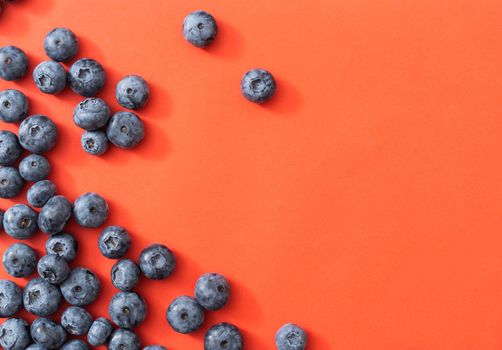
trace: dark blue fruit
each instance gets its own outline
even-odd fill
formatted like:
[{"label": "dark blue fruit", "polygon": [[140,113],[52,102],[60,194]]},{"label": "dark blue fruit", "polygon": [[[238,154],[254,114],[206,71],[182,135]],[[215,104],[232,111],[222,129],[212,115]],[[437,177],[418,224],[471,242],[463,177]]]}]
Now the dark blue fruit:
[{"label": "dark blue fruit", "polygon": [[75,339],[67,342],[59,349],[64,350],[88,350],[89,348],[86,343],[81,340],[75,340]]},{"label": "dark blue fruit", "polygon": [[184,38],[193,45],[197,47],[204,47],[209,45],[215,38],[218,32],[218,28],[214,17],[210,14],[204,11],[195,11],[186,16],[184,20],[182,29]]},{"label": "dark blue fruit", "polygon": [[75,201],[73,211],[75,219],[80,226],[91,228],[96,228],[102,225],[106,221],[108,217],[109,209],[108,205],[104,198],[96,193],[90,192],[82,195],[78,197]]},{"label": "dark blue fruit", "polygon": [[28,114],[29,107],[29,103],[27,98],[21,91],[13,89],[8,89],[0,92],[0,120],[9,123],[17,123],[22,121]]},{"label": "dark blue fruit", "polygon": [[0,165],[3,166],[11,165],[20,157],[22,152],[22,148],[20,144],[17,136],[13,133],[5,130],[0,130]]},{"label": "dark blue fruit", "polygon": [[115,324],[122,328],[129,329],[133,329],[145,320],[147,311],[147,307],[143,298],[137,294],[132,292],[119,292],[112,297],[109,306],[109,313],[110,317]]},{"label": "dark blue fruit", "polygon": [[78,104],[73,113],[73,119],[75,124],[80,127],[86,130],[91,131],[99,129],[105,126],[109,121],[111,112],[109,107],[107,103],[103,100],[99,98],[87,98]]},{"label": "dark blue fruit", "polygon": [[48,117],[41,115],[35,115],[27,118],[20,124],[19,133],[19,139],[23,148],[35,154],[41,154],[49,151],[55,146],[57,138],[57,130],[56,126]]},{"label": "dark blue fruit", "polygon": [[117,84],[115,93],[118,103],[125,108],[132,109],[134,110],[143,107],[147,102],[149,98],[149,88],[146,82],[142,77],[135,75],[130,75],[125,77]]},{"label": "dark blue fruit", "polygon": [[18,239],[26,239],[32,236],[37,230],[37,213],[33,209],[26,205],[22,204],[16,204],[8,209],[5,213],[3,219],[3,226],[6,233],[12,237]]},{"label": "dark blue fruit", "polygon": [[282,326],[277,332],[275,336],[275,342],[278,350],[304,350],[306,346],[307,342],[307,335],[305,331],[300,327],[291,323],[289,323]]},{"label": "dark blue fruit", "polygon": [[100,291],[100,282],[94,273],[87,268],[77,267],[72,270],[68,278],[61,284],[60,289],[65,300],[69,303],[76,306],[85,306],[95,301]]},{"label": "dark blue fruit", "polygon": [[34,70],[32,76],[34,82],[37,87],[41,92],[49,94],[57,94],[64,90],[66,86],[67,78],[67,73],[64,67],[59,63],[52,61],[44,61],[37,66]]},{"label": "dark blue fruit", "polygon": [[37,262],[37,255],[35,251],[29,246],[23,243],[15,243],[10,246],[3,254],[2,262],[5,269],[8,274],[14,277],[26,277],[32,274],[36,268]]},{"label": "dark blue fruit", "polygon": [[76,239],[72,235],[68,233],[59,233],[49,237],[45,244],[46,254],[51,255],[57,255],[63,258],[68,262],[73,261],[76,257],[78,250],[78,243]]},{"label": "dark blue fruit", "polygon": [[81,141],[81,145],[84,151],[89,154],[97,156],[104,154],[107,151],[109,142],[105,132],[97,130],[99,131],[87,131],[82,134]]},{"label": "dark blue fruit", "polygon": [[22,178],[26,181],[36,182],[42,180],[46,179],[50,174],[51,168],[49,161],[45,157],[36,154],[32,154],[22,159],[19,165],[19,171]]},{"label": "dark blue fruit", "polygon": [[64,28],[55,28],[48,33],[45,38],[44,43],[44,48],[46,55],[54,61],[58,62],[70,60],[72,58],[77,54],[79,47],[77,39],[74,33],[68,29]]},{"label": "dark blue fruit", "polygon": [[43,346],[48,349],[57,349],[61,347],[66,340],[67,336],[62,326],[49,319],[42,317],[38,318],[31,324],[30,331],[32,339],[38,344]]},{"label": "dark blue fruit", "polygon": [[32,344],[25,349],[28,350],[46,350],[48,349],[44,346],[40,344],[35,344],[37,343],[33,344]]},{"label": "dark blue fruit", "polygon": [[93,321],[91,314],[84,309],[80,307],[75,306],[71,306],[62,313],[61,319],[61,324],[68,333],[74,335],[79,336],[86,335]]},{"label": "dark blue fruit", "polygon": [[71,216],[72,210],[72,205],[64,196],[58,195],[48,200],[40,212],[38,218],[38,226],[43,233],[52,234],[58,233],[63,230]]},{"label": "dark blue fruit", "polygon": [[56,312],[61,301],[61,293],[57,287],[41,278],[35,278],[30,280],[23,291],[23,303],[26,310],[31,313],[38,316],[45,317],[49,316]]},{"label": "dark blue fruit", "polygon": [[111,143],[118,147],[128,149],[135,147],[143,140],[145,131],[143,123],[137,115],[131,112],[117,112],[111,119],[107,129],[107,137]]},{"label": "dark blue fruit", "polygon": [[154,244],[147,247],[141,252],[139,262],[140,268],[146,278],[157,280],[167,278],[174,270],[176,266],[176,261],[175,256],[171,250],[165,246],[160,244]]},{"label": "dark blue fruit", "polygon": [[109,343],[108,344],[108,350],[140,350],[140,339],[133,331],[119,328],[117,329],[111,334]]},{"label": "dark blue fruit", "polygon": [[241,350],[243,346],[243,341],[242,336],[238,328],[231,324],[227,323],[220,323],[213,326],[206,332],[204,340],[204,350]]},{"label": "dark blue fruit", "polygon": [[242,79],[241,84],[241,89],[243,94],[245,98],[252,102],[258,103],[262,103],[270,99],[274,94],[276,90],[276,83],[272,75],[267,71],[263,69],[253,69],[247,72],[246,72]]},{"label": "dark blue fruit", "polygon": [[44,255],[38,262],[37,266],[37,270],[41,278],[52,284],[60,284],[69,276],[70,272],[70,268],[67,262],[62,257],[55,255]]},{"label": "dark blue fruit", "polygon": [[131,239],[127,231],[123,227],[117,226],[109,226],[104,229],[101,233],[98,241],[98,245],[99,249],[104,256],[111,259],[117,259],[125,255],[129,249],[131,245]]},{"label": "dark blue fruit", "polygon": [[196,283],[195,292],[195,297],[199,304],[205,309],[214,311],[220,309],[226,305],[230,297],[230,287],[227,281],[223,275],[215,273],[208,273],[201,276]]},{"label": "dark blue fruit", "polygon": [[69,73],[69,85],[74,92],[85,97],[92,97],[101,91],[105,83],[106,75],[102,66],[95,60],[87,58],[77,60],[70,68]]},{"label": "dark blue fruit", "polygon": [[24,184],[24,181],[16,168],[12,167],[6,167],[0,167],[0,197],[5,199],[12,198],[20,194]]},{"label": "dark blue fruit", "polygon": [[0,317],[3,318],[12,316],[20,310],[22,306],[22,291],[20,287],[12,281],[3,279],[4,280],[0,280]]},{"label": "dark blue fruit", "polygon": [[156,345],[153,345],[145,347],[144,346],[143,350],[167,350],[164,346]]},{"label": "dark blue fruit", "polygon": [[122,259],[115,263],[112,267],[111,272],[111,276],[112,284],[118,289],[122,291],[131,291],[135,288],[139,281],[140,275],[140,269],[136,263],[129,259]]},{"label": "dark blue fruit", "polygon": [[102,345],[106,343],[112,332],[113,328],[110,322],[105,318],[102,317],[95,320],[92,324],[87,334],[87,339],[90,345],[97,347]]},{"label": "dark blue fruit", "polygon": [[27,195],[27,199],[29,203],[32,207],[39,208],[43,207],[47,202],[50,199],[55,195],[56,191],[56,186],[52,181],[48,180],[43,180],[37,182],[31,186],[28,190]]},{"label": "dark blue fruit", "polygon": [[31,342],[30,334],[28,324],[25,320],[17,318],[8,318],[0,327],[0,346],[5,350],[24,350]]},{"label": "dark blue fruit", "polygon": [[169,306],[166,313],[167,320],[171,327],[177,332],[184,334],[196,331],[202,326],[204,319],[204,310],[193,297],[186,296],[179,296]]},{"label": "dark blue fruit", "polygon": [[25,53],[20,49],[14,46],[6,46],[1,48],[0,49],[0,78],[1,78],[7,81],[12,81],[20,79],[25,76],[28,68],[28,59]]}]

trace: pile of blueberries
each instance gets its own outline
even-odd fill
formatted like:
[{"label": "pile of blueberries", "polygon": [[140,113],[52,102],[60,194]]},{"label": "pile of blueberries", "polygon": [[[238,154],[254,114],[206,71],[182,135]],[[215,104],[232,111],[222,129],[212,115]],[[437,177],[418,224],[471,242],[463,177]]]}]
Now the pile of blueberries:
[{"label": "pile of blueberries", "polygon": [[[108,311],[111,321],[103,317],[95,319],[83,307],[95,302],[100,290],[100,281],[88,267],[70,266],[78,252],[78,241],[64,229],[71,217],[83,228],[96,228],[104,226],[109,214],[109,207],[105,199],[96,193],[89,192],[80,196],[72,203],[62,195],[57,194],[56,185],[47,179],[51,171],[49,161],[41,155],[56,147],[57,127],[48,117],[41,115],[28,116],[28,99],[18,90],[6,90],[0,93],[0,120],[11,123],[20,123],[19,136],[9,131],[0,131],[0,198],[13,198],[20,194],[25,182],[33,182],[27,193],[28,205],[16,204],[4,211],[0,209],[0,226],[10,236],[19,240],[29,239],[39,230],[49,236],[45,248],[46,254],[39,259],[34,249],[23,243],[14,243],[3,253],[2,263],[7,273],[16,278],[29,277],[37,270],[39,277],[31,279],[23,290],[11,280],[0,280],[0,317],[8,318],[0,327],[0,346],[7,350],[30,349],[89,349],[88,345],[81,339],[67,340],[71,336],[86,336],[90,346],[107,345],[110,350],[140,350],[140,339],[132,330],[145,320],[148,308],[144,299],[134,291],[142,273],[147,279],[160,280],[169,277],[176,267],[176,257],[169,248],[161,244],[150,245],[141,252],[138,263],[124,257],[131,247],[131,238],[125,227],[109,226],[102,230],[98,240],[98,248],[104,257],[118,260],[113,266],[110,275],[113,286],[120,291],[111,298]],[[44,42],[45,52],[51,60],[40,63],[33,71],[33,80],[41,92],[52,94],[60,93],[68,83],[72,90],[87,98],[75,108],[74,119],[76,124],[86,130],[82,138],[82,148],[92,155],[101,155],[106,151],[108,142],[122,148],[132,148],[142,140],[144,135],[143,124],[137,115],[131,112],[118,112],[110,118],[110,107],[101,99],[93,97],[104,87],[106,73],[98,62],[87,58],[76,60],[67,73],[61,62],[71,60],[78,53],[78,40],[69,29],[57,28],[48,33]],[[181,296],[174,299],[166,311],[167,323],[178,333],[187,334],[200,329],[203,324],[205,311],[218,311],[228,303],[230,296],[230,285],[223,275],[215,273],[205,273],[196,281],[194,296]],[[183,34],[187,41],[198,47],[206,47],[216,38],[217,25],[213,16],[203,11],[196,11],[186,17],[183,24]],[[116,87],[116,96],[119,104],[128,109],[137,109],[145,105],[149,97],[149,89],[144,79],[135,75],[123,78]],[[228,323],[220,323],[211,327],[205,335],[204,350],[240,350],[243,346],[242,334],[237,327]],[[264,70],[256,69],[245,74],[241,85],[244,96],[254,102],[265,102],[275,93],[275,82],[271,74]],[[28,59],[22,50],[13,46],[0,47],[0,78],[9,81],[21,79],[28,69]],[[304,350],[307,338],[305,331],[295,324],[286,324],[276,332],[276,344],[279,350]],[[25,320],[11,317],[23,308],[38,318],[29,325]],[[57,311],[63,299],[71,305],[64,310],[59,323],[48,318]],[[143,348],[149,350],[165,350],[164,346],[154,345]],[[32,152],[15,165],[24,151]]]}]

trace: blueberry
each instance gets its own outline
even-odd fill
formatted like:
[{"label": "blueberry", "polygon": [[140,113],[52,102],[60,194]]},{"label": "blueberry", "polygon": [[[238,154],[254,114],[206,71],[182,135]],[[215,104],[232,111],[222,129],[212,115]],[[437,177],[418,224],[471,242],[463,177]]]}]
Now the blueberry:
[{"label": "blueberry", "polygon": [[277,332],[275,336],[275,342],[278,350],[304,350],[306,346],[307,341],[307,337],[306,333],[303,329],[296,325],[291,323],[289,323],[282,326]]},{"label": "blueberry", "polygon": [[22,291],[20,287],[12,281],[3,279],[4,280],[0,280],[0,317],[4,318],[12,316],[20,310],[22,306]]},{"label": "blueberry", "polygon": [[2,209],[0,209],[0,229],[4,230],[3,229],[3,219],[5,211]]},{"label": "blueberry", "polygon": [[75,200],[73,211],[74,216],[78,224],[84,227],[92,228],[96,228],[102,225],[108,218],[109,208],[107,203],[101,196],[96,193],[89,192],[82,195]]},{"label": "blueberry", "polygon": [[91,314],[84,309],[80,307],[74,306],[69,306],[63,313],[61,317],[61,324],[68,333],[73,335],[80,336],[87,334],[87,333],[90,328],[93,321]]},{"label": "blueberry", "polygon": [[204,319],[204,311],[203,309],[194,298],[187,296],[179,296],[168,307],[166,315],[167,320],[171,327],[177,332],[184,334],[196,331],[202,326]]},{"label": "blueberry", "polygon": [[26,310],[31,313],[37,316],[46,317],[56,312],[61,301],[61,294],[58,288],[41,278],[35,278],[30,280],[23,291],[23,303]]},{"label": "blueberry", "polygon": [[149,279],[157,280],[167,278],[174,270],[176,266],[176,260],[174,255],[170,249],[163,245],[159,244],[153,244],[144,249],[141,253],[139,262],[140,268],[144,275]]},{"label": "blueberry", "polygon": [[238,328],[231,324],[227,323],[220,323],[213,326],[206,332],[204,340],[204,350],[241,350],[243,346],[243,341],[242,336]]},{"label": "blueberry", "polygon": [[49,319],[42,317],[35,319],[31,325],[30,330],[31,336],[34,342],[43,346],[48,349],[57,349],[61,347],[66,340],[67,336],[62,326]]},{"label": "blueberry", "polygon": [[87,339],[90,345],[97,347],[102,345],[106,343],[112,332],[113,328],[110,322],[105,318],[102,317],[95,320],[92,324],[87,334]]},{"label": "blueberry", "polygon": [[74,92],[85,97],[92,97],[101,91],[105,83],[106,75],[102,66],[95,60],[87,58],[77,60],[70,68],[69,73],[69,85]]},{"label": "blueberry", "polygon": [[85,152],[89,154],[98,156],[103,154],[107,151],[108,147],[108,139],[104,131],[87,131],[82,134],[81,141],[81,145]]},{"label": "blueberry", "polygon": [[5,199],[12,198],[18,195],[21,191],[24,185],[24,181],[16,168],[12,167],[0,167],[0,197]]},{"label": "blueberry", "polygon": [[68,262],[73,261],[76,257],[78,250],[78,243],[76,239],[72,235],[68,233],[59,233],[49,237],[45,244],[46,254],[51,255],[57,255],[62,257]]},{"label": "blueberry", "polygon": [[102,231],[98,241],[99,250],[101,251],[102,255],[108,258],[113,259],[117,259],[125,255],[129,249],[131,245],[131,239],[127,231],[123,227],[117,226],[108,226]]},{"label": "blueberry", "polygon": [[1,48],[0,49],[0,78],[9,81],[18,80],[25,76],[28,68],[28,59],[25,53],[20,49],[14,46],[6,46]]},{"label": "blueberry", "polygon": [[101,128],[105,126],[108,122],[110,118],[111,113],[110,108],[107,103],[103,100],[99,98],[87,98],[78,104],[73,113],[73,119],[75,124],[81,128],[90,131],[96,130]]},{"label": "blueberry", "polygon": [[36,154],[32,154],[22,159],[19,165],[19,171],[22,178],[26,181],[36,182],[42,180],[46,179],[49,175],[51,170],[51,166],[48,160],[44,157]]},{"label": "blueberry", "polygon": [[136,263],[129,259],[121,259],[112,266],[111,272],[111,276],[112,284],[118,289],[122,291],[132,291],[139,282],[140,274],[140,269]]},{"label": "blueberry", "polygon": [[16,204],[8,209],[5,213],[3,219],[3,226],[6,233],[12,237],[18,239],[26,239],[32,236],[37,230],[37,213],[33,209],[26,205],[22,204]]},{"label": "blueberry", "polygon": [[107,136],[111,143],[118,147],[128,149],[136,146],[144,139],[144,125],[140,118],[135,114],[131,112],[117,112],[111,119],[107,129]]},{"label": "blueberry", "polygon": [[29,246],[23,243],[15,243],[10,246],[3,254],[2,262],[5,269],[8,274],[14,277],[26,277],[32,274],[36,268],[37,262],[37,255],[35,251]]},{"label": "blueberry", "polygon": [[132,109],[134,110],[143,107],[147,102],[149,98],[149,88],[146,82],[142,77],[135,75],[130,75],[125,77],[117,84],[115,93],[118,103],[125,108]]},{"label": "blueberry", "polygon": [[37,182],[30,187],[27,193],[27,199],[29,203],[32,207],[39,208],[43,207],[47,202],[50,199],[55,196],[56,190],[56,186],[52,181],[48,180],[43,180]]},{"label": "blueberry", "polygon": [[60,284],[69,276],[70,272],[70,268],[67,262],[62,257],[55,255],[46,255],[41,257],[37,265],[37,270],[40,276],[48,282],[52,284]]},{"label": "blueberry", "polygon": [[64,350],[88,350],[89,348],[86,343],[81,340],[75,340],[75,339],[67,342],[59,349]]},{"label": "blueberry", "polygon": [[44,43],[44,48],[46,55],[54,61],[58,62],[70,60],[72,58],[77,54],[79,47],[77,39],[74,33],[68,29],[64,28],[55,28],[48,33],[45,38]]},{"label": "blueberry", "polygon": [[0,327],[0,346],[5,350],[23,350],[30,344],[31,340],[29,331],[28,324],[25,320],[17,318],[8,318]]},{"label": "blueberry", "polygon": [[34,70],[32,76],[34,82],[37,87],[41,92],[49,94],[57,94],[64,90],[66,86],[67,77],[67,73],[65,69],[62,64],[52,61],[44,61],[37,66]]},{"label": "blueberry", "polygon": [[263,69],[253,69],[247,72],[246,72],[242,79],[241,84],[241,89],[243,94],[245,98],[252,102],[259,103],[265,102],[273,96],[276,90],[276,83],[272,75],[267,71]]},{"label": "blueberry", "polygon": [[140,350],[140,339],[133,331],[119,328],[114,331],[111,335],[110,340],[108,344],[108,350]]},{"label": "blueberry", "polygon": [[44,346],[40,344],[35,344],[37,343],[33,344],[32,344],[25,349],[28,350],[46,350],[48,349]]},{"label": "blueberry", "polygon": [[132,292],[119,292],[112,297],[109,306],[109,314],[113,322],[121,328],[130,329],[134,328],[145,320],[147,311],[147,307],[143,298],[137,294]]},{"label": "blueberry", "polygon": [[38,218],[38,226],[44,233],[51,234],[59,233],[63,230],[71,216],[72,210],[72,205],[64,196],[58,195],[48,200],[40,212]]},{"label": "blueberry", "polygon": [[17,123],[22,121],[28,114],[29,107],[29,103],[27,98],[21,91],[13,89],[8,89],[0,92],[0,120],[9,123]]},{"label": "blueberry", "polygon": [[164,346],[156,345],[153,345],[145,347],[144,346],[143,350],[167,350]]},{"label": "blueberry", "polygon": [[77,267],[72,270],[69,277],[61,284],[60,288],[64,298],[70,304],[77,306],[82,306],[87,305],[95,301],[99,293],[100,287],[100,282],[94,273],[88,269],[80,267]]},{"label": "blueberry", "polygon": [[50,151],[55,146],[57,138],[57,130],[56,126],[48,117],[41,115],[35,115],[27,118],[20,124],[19,131],[19,139],[23,148],[33,153],[40,154]]},{"label": "blueberry", "polygon": [[203,308],[214,311],[220,309],[226,305],[230,297],[230,288],[229,284],[223,275],[215,273],[208,273],[202,275],[197,281],[195,289],[195,295],[196,299]]},{"label": "blueberry", "polygon": [[13,164],[21,155],[22,151],[22,148],[20,144],[17,136],[13,133],[5,130],[0,130],[0,165],[4,166]]},{"label": "blueberry", "polygon": [[184,20],[182,29],[184,38],[193,45],[197,47],[204,47],[209,45],[215,38],[218,32],[218,28],[214,17],[210,14],[204,11],[194,11],[186,16]]}]

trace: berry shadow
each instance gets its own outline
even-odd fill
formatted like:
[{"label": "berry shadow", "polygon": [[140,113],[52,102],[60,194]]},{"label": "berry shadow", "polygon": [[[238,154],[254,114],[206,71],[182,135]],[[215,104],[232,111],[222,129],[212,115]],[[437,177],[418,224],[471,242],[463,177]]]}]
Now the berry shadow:
[{"label": "berry shadow", "polygon": [[320,333],[318,333],[313,330],[309,328],[304,328],[307,334],[307,345],[309,348],[316,349],[328,349],[330,348],[330,344],[324,336]]},{"label": "berry shadow", "polygon": [[[243,56],[244,50],[244,44],[245,40],[243,36],[236,27],[229,23],[218,18],[218,34],[214,41],[207,48],[203,48],[202,50],[221,59],[228,60],[235,60]],[[201,49],[193,47],[194,49],[201,50]]]},{"label": "berry shadow", "polygon": [[302,109],[304,102],[303,98],[300,92],[293,84],[286,80],[281,77],[274,76],[277,84],[276,94],[268,101],[257,106],[267,110],[276,115],[287,116],[292,115],[298,113]]}]

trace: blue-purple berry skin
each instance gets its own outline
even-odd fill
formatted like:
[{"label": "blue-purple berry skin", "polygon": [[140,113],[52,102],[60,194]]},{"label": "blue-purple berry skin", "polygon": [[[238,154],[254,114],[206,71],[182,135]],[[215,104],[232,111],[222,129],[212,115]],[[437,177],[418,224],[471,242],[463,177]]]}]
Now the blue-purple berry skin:
[{"label": "blue-purple berry skin", "polygon": [[183,36],[188,42],[197,47],[205,47],[213,42],[218,32],[218,27],[216,21],[212,15],[205,11],[194,11],[185,17],[182,28]]},{"label": "blue-purple berry skin", "polygon": [[48,180],[42,180],[37,182],[30,187],[27,192],[27,199],[30,205],[35,208],[42,208],[51,198],[55,196],[56,192],[56,186],[52,181]]},{"label": "blue-purple berry skin", "polygon": [[28,59],[24,51],[17,47],[13,46],[6,46],[1,48],[0,49],[0,78],[7,81],[11,81],[18,80],[24,77],[27,71],[28,67]]},{"label": "blue-purple berry skin", "polygon": [[241,81],[241,89],[243,94],[245,98],[252,102],[259,103],[263,103],[271,98],[275,94],[276,88],[276,83],[274,78],[271,73],[266,70],[262,69],[253,69],[247,72],[246,72]]},{"label": "blue-purple berry skin", "polygon": [[63,65],[59,63],[52,61],[45,61],[37,65],[34,70],[32,76],[34,82],[37,87],[40,91],[44,93],[53,95],[58,94],[63,91],[66,86],[67,78],[67,73]]},{"label": "blue-purple berry skin", "polygon": [[55,28],[49,32],[46,36],[44,40],[44,49],[47,56],[54,61],[59,62],[66,61],[71,59],[77,54],[79,47],[78,41],[74,33],[70,30],[66,28]]},{"label": "blue-purple berry skin", "polygon": [[108,122],[110,118],[111,113],[110,108],[104,100],[100,98],[96,98],[92,97],[84,100],[79,103],[74,110],[73,115],[73,119],[75,124],[81,128],[88,131],[92,131],[97,130],[105,126]]},{"label": "blue-purple berry skin", "polygon": [[109,207],[105,199],[97,193],[89,192],[78,197],[74,203],[73,210],[74,218],[80,226],[90,228],[97,228],[104,224],[108,217],[109,213]]},{"label": "blue-purple berry skin", "polygon": [[10,236],[14,238],[22,240],[30,238],[36,232],[38,228],[37,223],[37,213],[30,207],[24,204],[17,204],[9,208],[8,208],[4,215],[3,220],[3,226],[6,233]]},{"label": "blue-purple berry skin", "polygon": [[193,297],[186,296],[179,296],[169,306],[166,313],[166,317],[169,324],[176,332],[184,334],[193,332],[199,329],[202,325],[204,321],[204,310]]},{"label": "blue-purple berry skin", "polygon": [[108,350],[140,350],[140,340],[138,336],[132,331],[127,329],[118,328],[110,335],[108,346]]},{"label": "blue-purple berry skin", "polygon": [[90,328],[87,334],[87,340],[90,345],[97,347],[105,344],[110,336],[113,330],[113,328],[109,320],[102,317],[97,319],[92,323]]},{"label": "blue-purple berry skin", "polygon": [[207,310],[215,311],[221,309],[228,303],[230,296],[230,285],[223,275],[215,273],[205,273],[197,280],[195,290],[195,296],[200,305]]},{"label": "blue-purple berry skin", "polygon": [[99,93],[105,85],[106,79],[106,75],[102,65],[93,59],[87,58],[78,59],[70,68],[69,73],[69,85],[74,92],[85,97],[93,97]]},{"label": "blue-purple berry skin", "polygon": [[76,258],[78,251],[78,241],[69,233],[64,232],[52,235],[47,240],[45,246],[46,254],[51,255],[57,255],[62,257],[68,262],[72,262]]},{"label": "blue-purple berry skin", "polygon": [[0,130],[0,166],[6,166],[11,165],[21,156],[22,152],[22,148],[20,144],[17,136],[12,132],[5,130]]},{"label": "blue-purple berry skin", "polygon": [[36,182],[46,179],[49,175],[51,171],[51,166],[47,158],[37,154],[31,154],[21,160],[19,164],[19,172],[21,176],[25,181]]},{"label": "blue-purple berry skin", "polygon": [[23,148],[35,154],[42,154],[53,149],[56,144],[57,138],[57,128],[53,121],[44,115],[33,115],[23,120],[19,128],[19,140]]},{"label": "blue-purple berry skin", "polygon": [[149,98],[150,93],[148,85],[146,81],[141,77],[137,75],[129,75],[120,80],[116,87],[116,91],[115,92],[118,103],[125,108],[135,110],[145,106]]},{"label": "blue-purple berry skin", "polygon": [[9,199],[15,197],[20,194],[23,188],[24,181],[19,172],[17,168],[8,166],[0,167],[0,198]]},{"label": "blue-purple berry skin", "polygon": [[144,248],[140,255],[139,265],[142,272],[146,278],[157,280],[164,279],[170,276],[176,268],[176,259],[174,253],[169,248],[164,245],[158,244],[154,244]]},{"label": "blue-purple berry skin", "polygon": [[70,272],[70,268],[67,262],[62,257],[55,255],[46,255],[41,257],[37,265],[37,270],[41,278],[52,284],[60,284],[68,277]]},{"label": "blue-purple berry skin", "polygon": [[37,264],[38,259],[37,254],[34,249],[27,245],[23,243],[14,243],[8,248],[4,251],[2,259],[2,263],[7,273],[12,276],[18,278],[23,277],[27,277],[35,271]]},{"label": "blue-purple berry skin", "polygon": [[129,149],[136,147],[143,139],[145,134],[144,125],[141,119],[135,114],[131,112],[116,112],[111,119],[106,131],[109,141],[116,146],[120,148]]},{"label": "blue-purple berry skin", "polygon": [[31,342],[29,327],[28,323],[24,320],[19,318],[10,318],[6,320],[0,326],[0,346],[5,350],[24,350]]},{"label": "blue-purple berry skin", "polygon": [[231,324],[223,322],[225,323],[220,323],[213,326],[206,332],[204,340],[204,350],[242,350],[243,346],[243,340],[242,335],[238,328]]},{"label": "blue-purple berry skin", "polygon": [[17,123],[21,122],[28,115],[29,107],[29,102],[25,94],[18,90],[14,89],[8,89],[0,92],[0,120],[1,120],[7,123]]},{"label": "blue-purple berry skin", "polygon": [[90,155],[99,156],[103,155],[108,149],[109,145],[109,141],[107,137],[105,132],[100,130],[95,131],[86,131],[82,134],[81,141],[81,145],[83,150]]},{"label": "blue-purple berry skin", "polygon": [[280,327],[275,336],[275,340],[276,346],[278,350],[304,350],[307,344],[307,334],[302,328],[295,324],[291,323],[288,323]]},{"label": "blue-purple berry skin", "polygon": [[0,317],[2,318],[11,317],[20,310],[23,304],[22,299],[22,291],[20,287],[15,283],[9,280],[3,279],[0,282],[0,295],[2,296],[0,306]]},{"label": "blue-purple berry skin", "polygon": [[38,344],[42,345],[48,349],[59,349],[63,345],[67,338],[66,333],[61,325],[49,319],[43,317],[39,317],[33,322],[30,327],[30,331],[32,339]]},{"label": "blue-purple berry skin", "polygon": [[42,317],[48,317],[56,312],[61,302],[61,294],[58,287],[41,278],[35,278],[30,280],[23,291],[23,303],[26,310],[34,315]]}]

